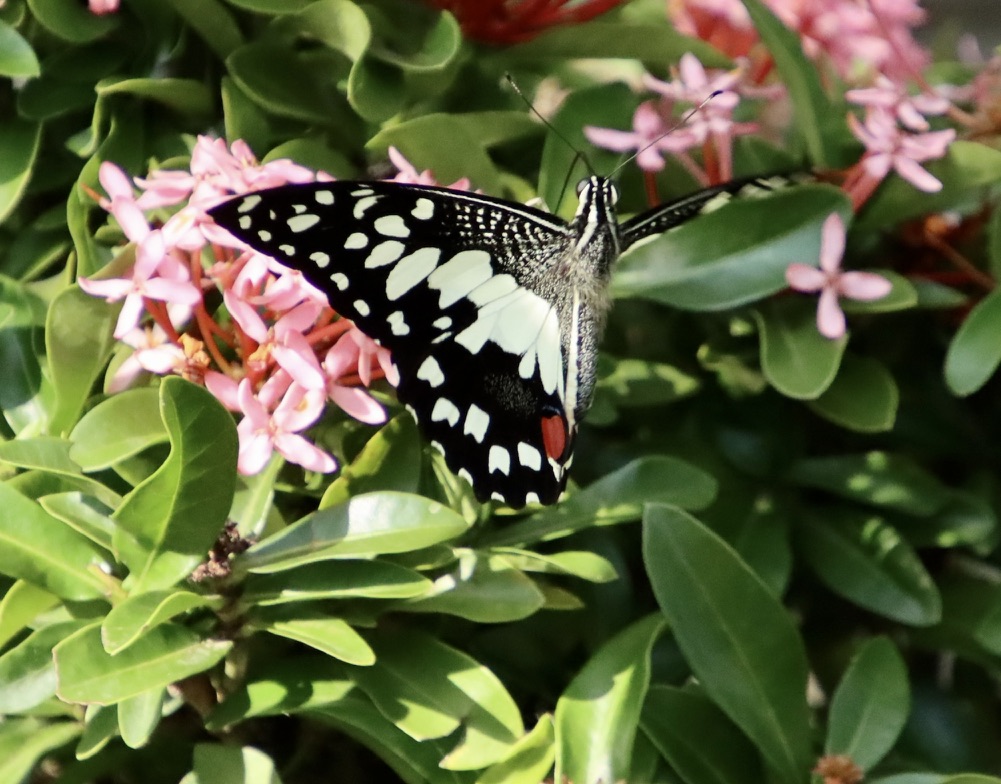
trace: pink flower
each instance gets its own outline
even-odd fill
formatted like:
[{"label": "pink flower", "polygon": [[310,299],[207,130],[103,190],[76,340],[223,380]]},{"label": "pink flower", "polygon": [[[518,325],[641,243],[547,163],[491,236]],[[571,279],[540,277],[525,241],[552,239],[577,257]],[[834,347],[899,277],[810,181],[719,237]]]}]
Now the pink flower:
[{"label": "pink flower", "polygon": [[288,374],[280,372],[270,378],[255,397],[249,379],[243,379],[238,386],[238,403],[244,417],[237,427],[239,439],[238,471],[246,476],[261,472],[275,450],[288,460],[309,470],[325,473],[335,471],[337,464],[334,458],[298,434],[313,424],[323,412],[324,394],[322,390],[307,390],[293,382]]},{"label": "pink flower", "polygon": [[853,103],[881,109],[895,116],[904,127],[912,131],[927,131],[930,127],[924,115],[940,115],[948,111],[949,101],[943,97],[935,94],[924,93],[913,96],[909,95],[904,85],[893,81],[880,74],[872,87],[849,90],[846,94],[846,99]]},{"label": "pink flower", "polygon": [[886,296],[892,288],[891,282],[877,274],[857,271],[843,272],[840,268],[845,246],[845,227],[839,213],[832,213],[825,221],[822,228],[819,269],[802,263],[791,263],[786,270],[786,280],[791,289],[806,293],[820,292],[817,314],[817,330],[826,338],[837,339],[845,335],[846,327],[844,314],[839,305],[838,298],[843,297],[863,301],[872,301]]},{"label": "pink flower", "polygon": [[639,106],[634,114],[632,132],[586,125],[584,132],[587,139],[596,146],[619,152],[639,150],[635,161],[642,170],[652,172],[662,170],[665,165],[662,150],[678,149],[677,143],[669,141],[670,136],[665,136],[669,127],[654,101],[646,101]]},{"label": "pink flower", "polygon": [[88,5],[90,12],[96,15],[103,15],[115,12],[119,9],[120,0],[89,0]]},{"label": "pink flower", "polygon": [[144,327],[136,327],[121,337],[122,342],[134,348],[134,352],[117,368],[107,387],[108,393],[119,392],[129,387],[142,371],[163,375],[180,371],[185,367],[187,359],[182,348],[171,342],[162,328],[157,325]]},{"label": "pink flower", "polygon": [[868,181],[878,183],[892,170],[920,190],[933,193],[941,189],[942,183],[922,167],[918,163],[944,156],[957,133],[952,129],[923,133],[910,133],[900,128],[892,115],[883,109],[869,108],[864,124],[851,114],[847,119],[853,134],[867,147],[861,163]]},{"label": "pink flower", "polygon": [[383,424],[386,420],[386,414],[383,408],[363,389],[353,386],[341,385],[340,378],[353,372],[355,368],[361,369],[359,362],[361,351],[359,345],[352,337],[352,333],[348,332],[341,336],[333,346],[329,349],[323,362],[323,368],[326,379],[326,391],[329,398],[350,416],[367,424]]},{"label": "pink flower", "polygon": [[[397,148],[390,146],[387,152],[389,159],[398,170],[398,174],[393,177],[391,181],[400,183],[429,185],[434,186],[439,184],[429,169],[419,172],[402,154]],[[468,178],[462,178],[445,187],[457,190],[470,190],[470,182]]]}]

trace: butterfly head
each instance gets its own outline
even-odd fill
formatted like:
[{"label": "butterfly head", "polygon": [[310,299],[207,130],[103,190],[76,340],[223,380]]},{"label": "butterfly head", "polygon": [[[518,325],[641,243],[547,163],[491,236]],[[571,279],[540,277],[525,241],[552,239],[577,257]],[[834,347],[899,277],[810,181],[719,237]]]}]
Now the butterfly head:
[{"label": "butterfly head", "polygon": [[585,266],[591,268],[592,272],[602,278],[606,277],[611,265],[620,253],[620,233],[615,207],[619,194],[614,181],[609,178],[592,175],[580,181],[577,190],[579,202],[571,227],[576,234],[576,257],[585,260]]}]

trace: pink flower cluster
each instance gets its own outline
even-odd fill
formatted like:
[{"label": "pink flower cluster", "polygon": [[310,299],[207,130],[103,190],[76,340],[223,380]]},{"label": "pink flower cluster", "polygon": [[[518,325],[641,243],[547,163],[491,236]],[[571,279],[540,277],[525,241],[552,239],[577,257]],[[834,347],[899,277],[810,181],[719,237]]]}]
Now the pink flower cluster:
[{"label": "pink flower cluster", "polygon": [[[336,460],[301,434],[318,421],[328,400],[359,421],[375,425],[386,420],[384,409],[362,388],[381,376],[396,385],[396,370],[386,350],[375,345],[348,320],[337,318],[322,295],[299,274],[249,249],[213,223],[206,211],[236,193],[330,178],[283,159],[259,165],[246,144],[238,140],[228,149],[222,140],[200,137],[194,147],[188,171],[157,170],[133,183],[114,163],[102,163],[98,178],[107,195],[97,200],[114,217],[134,251],[134,262],[124,276],[80,278],[83,291],[122,304],[114,335],[134,350],[109,378],[108,391],[115,392],[136,383],[142,373],[179,374],[204,385],[227,407],[241,415],[239,469],[244,475],[259,472],[277,451],[285,459],[317,472],[336,470]],[[434,182],[428,172],[419,173],[395,150],[390,151],[402,181]],[[220,299],[225,307],[209,305]]]}]

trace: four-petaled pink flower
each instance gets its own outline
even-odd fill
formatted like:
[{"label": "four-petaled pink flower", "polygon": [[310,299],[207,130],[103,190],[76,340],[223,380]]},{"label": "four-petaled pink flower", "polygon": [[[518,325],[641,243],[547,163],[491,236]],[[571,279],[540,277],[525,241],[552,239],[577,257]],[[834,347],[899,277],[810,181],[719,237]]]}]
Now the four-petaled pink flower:
[{"label": "four-petaled pink flower", "polygon": [[586,125],[584,132],[587,139],[594,145],[617,152],[638,151],[635,162],[642,170],[651,172],[663,170],[665,162],[661,152],[684,148],[666,136],[669,126],[654,101],[645,101],[636,109],[633,119],[633,132]]},{"label": "four-petaled pink flower", "polygon": [[887,296],[892,287],[890,281],[875,273],[855,271],[844,272],[840,268],[845,246],[845,227],[839,213],[832,213],[825,221],[822,228],[819,268],[800,263],[791,263],[786,270],[786,279],[789,286],[794,290],[806,293],[820,293],[817,314],[817,325],[819,333],[830,339],[837,339],[844,335],[846,330],[845,316],[838,302],[839,296],[867,302]]},{"label": "four-petaled pink flower", "polygon": [[878,108],[896,117],[903,126],[912,131],[928,131],[930,126],[925,117],[944,114],[949,108],[949,101],[943,96],[931,93],[922,93],[913,96],[908,93],[905,86],[901,83],[893,81],[882,75],[878,75],[872,87],[848,90],[844,96],[850,102],[865,106]]}]

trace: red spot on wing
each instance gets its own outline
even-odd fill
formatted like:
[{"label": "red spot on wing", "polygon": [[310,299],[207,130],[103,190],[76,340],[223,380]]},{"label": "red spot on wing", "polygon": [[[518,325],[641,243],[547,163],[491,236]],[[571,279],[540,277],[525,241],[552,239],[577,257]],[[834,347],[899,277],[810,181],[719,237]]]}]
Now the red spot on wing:
[{"label": "red spot on wing", "polygon": [[564,462],[568,445],[568,438],[567,423],[564,416],[558,414],[542,417],[541,426],[544,446],[548,457],[558,462]]}]

